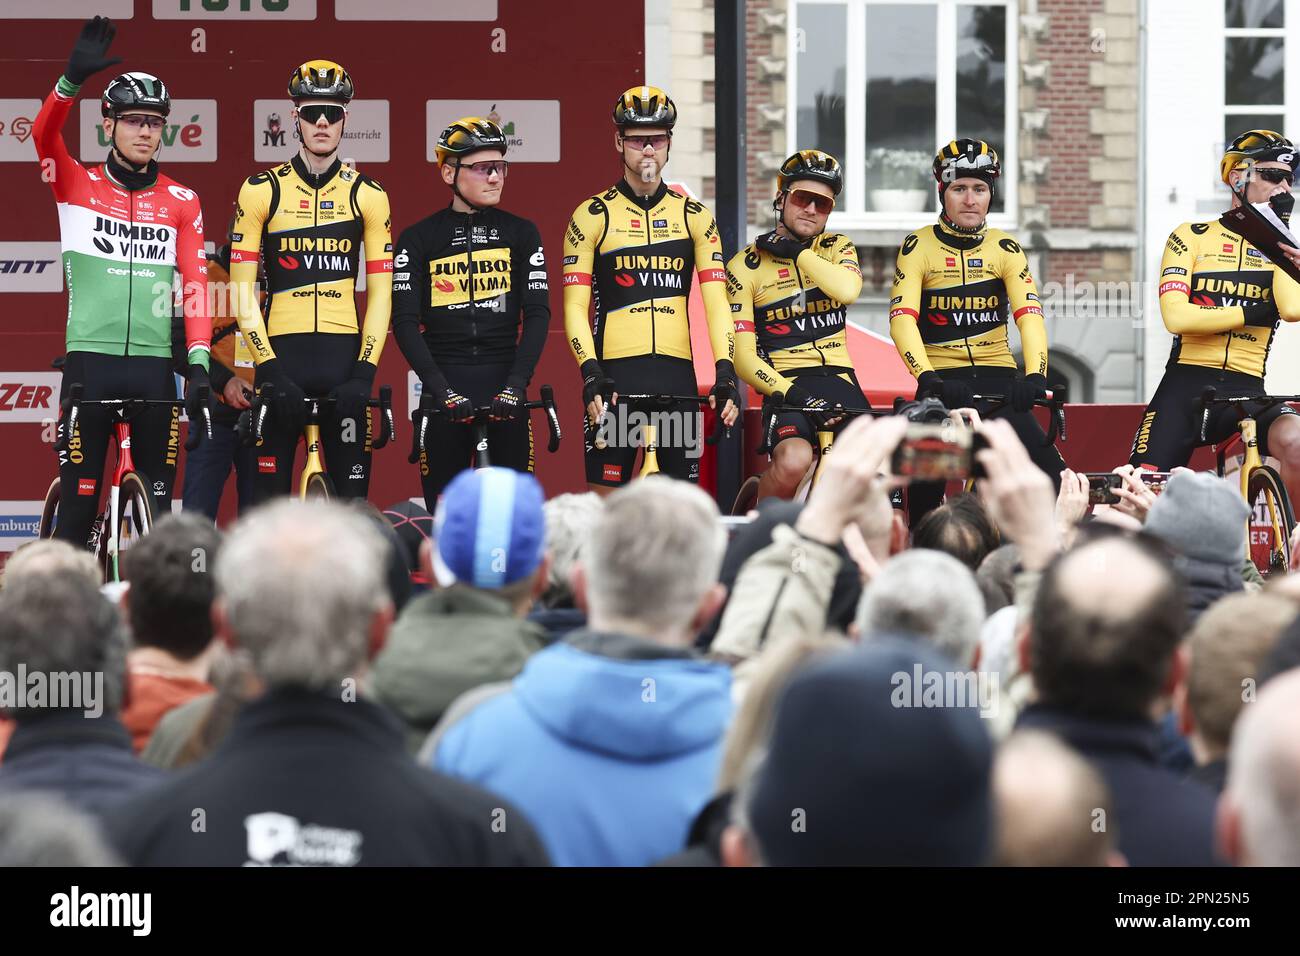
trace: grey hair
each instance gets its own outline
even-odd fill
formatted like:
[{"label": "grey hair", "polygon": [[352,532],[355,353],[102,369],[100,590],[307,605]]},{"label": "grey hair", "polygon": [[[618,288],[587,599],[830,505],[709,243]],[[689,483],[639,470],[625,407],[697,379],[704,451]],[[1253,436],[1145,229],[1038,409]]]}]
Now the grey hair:
[{"label": "grey hair", "polygon": [[1295,669],[1271,680],[1264,686],[1255,702],[1245,706],[1234,730],[1228,763],[1229,775],[1226,790],[1239,809],[1241,838],[1247,862],[1253,865],[1288,867],[1300,866],[1300,749],[1300,669]]},{"label": "grey hair", "polygon": [[218,555],[215,578],[229,628],[239,645],[247,650],[257,675],[269,686],[296,686],[319,690],[334,688],[366,662],[373,616],[391,603],[386,584],[387,544],[368,518],[355,509],[329,502],[285,499],[258,509],[237,523]]},{"label": "grey hair", "polygon": [[[44,673],[52,693],[56,674],[103,674],[102,693],[96,703],[106,715],[120,712],[126,675],[127,630],[118,609],[101,594],[98,585],[81,574],[68,574],[62,569],[53,566],[39,569],[29,568],[0,590],[0,670],[15,675],[22,664],[28,674]],[[9,715],[20,721],[35,713],[25,708],[15,708]],[[90,706],[75,708],[66,706],[62,709],[91,710]]]},{"label": "grey hair", "polygon": [[928,549],[913,549],[891,558],[872,581],[859,602],[857,617],[859,633],[864,640],[876,635],[911,635],[923,639],[964,669],[972,666],[985,616],[985,602],[974,576],[967,566],[947,553]]},{"label": "grey hair", "polygon": [[16,792],[0,796],[0,867],[82,867],[119,866],[120,862],[106,844],[93,820],[52,793]]},{"label": "grey hair", "polygon": [[28,543],[17,549],[5,564],[3,575],[0,579],[0,587],[7,586],[24,574],[34,573],[79,574],[98,587],[102,581],[103,575],[93,556],[84,549],[74,547],[67,542],[59,539],[39,539]]},{"label": "grey hair", "polygon": [[594,527],[582,560],[588,582],[587,597],[592,617],[632,620],[658,632],[677,632],[687,628],[703,596],[717,582],[727,538],[715,503],[705,492],[686,482],[653,475],[628,485],[605,498],[604,509]]},{"label": "grey hair", "polygon": [[553,607],[572,603],[573,597],[571,573],[574,564],[580,560],[583,549],[601,513],[603,505],[602,499],[595,492],[561,494],[545,502],[546,548],[551,557],[546,588],[541,598],[542,605]]}]

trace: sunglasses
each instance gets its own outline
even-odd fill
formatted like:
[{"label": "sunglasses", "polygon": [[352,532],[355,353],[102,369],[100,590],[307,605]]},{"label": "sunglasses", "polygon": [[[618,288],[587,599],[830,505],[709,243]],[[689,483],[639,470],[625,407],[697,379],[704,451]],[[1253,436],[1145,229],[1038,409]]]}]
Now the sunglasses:
[{"label": "sunglasses", "polygon": [[504,160],[496,160],[492,161],[483,161],[469,164],[461,163],[456,164],[456,168],[466,170],[479,177],[487,180],[494,172],[503,179],[507,175],[509,163]]},{"label": "sunglasses", "polygon": [[1254,171],[1256,176],[1263,181],[1274,184],[1285,183],[1289,185],[1294,183],[1295,173],[1289,169],[1266,168],[1260,168],[1256,167]]},{"label": "sunglasses", "polygon": [[624,137],[623,141],[625,145],[630,146],[635,150],[642,151],[648,146],[652,147],[657,151],[666,148],[669,141],[669,136],[665,134],[658,134],[649,136],[632,136]]},{"label": "sunglasses", "polygon": [[828,215],[834,209],[835,203],[834,198],[806,190],[796,189],[789,192],[789,201],[797,208],[805,209],[811,207],[819,214]]},{"label": "sunglasses", "polygon": [[153,115],[129,114],[118,117],[118,120],[129,129],[137,129],[144,128],[152,130],[161,130],[165,125],[166,121],[164,117]]},{"label": "sunglasses", "polygon": [[299,107],[298,114],[306,123],[315,125],[323,116],[331,126],[342,120],[346,114],[346,110],[343,106],[334,104],[312,104]]}]

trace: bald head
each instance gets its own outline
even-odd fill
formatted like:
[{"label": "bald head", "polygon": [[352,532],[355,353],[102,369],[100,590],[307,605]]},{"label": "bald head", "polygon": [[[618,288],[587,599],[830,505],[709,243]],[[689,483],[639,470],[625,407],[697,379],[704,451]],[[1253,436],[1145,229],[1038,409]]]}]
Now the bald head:
[{"label": "bald head", "polygon": [[1040,699],[1046,704],[1085,715],[1121,719],[1146,718],[1157,698],[1165,691],[1173,660],[1187,622],[1182,582],[1152,546],[1138,539],[1109,537],[1083,545],[1057,558],[1045,573],[1036,596],[1030,623],[1029,663]]},{"label": "bald head", "polygon": [[1256,702],[1245,705],[1234,733],[1229,760],[1229,777],[1220,810],[1220,836],[1226,855],[1240,865],[1300,867],[1300,669],[1294,669],[1270,681],[1261,691]]},{"label": "bald head", "polygon": [[1016,731],[999,748],[994,767],[993,782],[999,825],[997,866],[1106,866],[1113,860],[1115,841],[1111,824],[1113,815],[1108,789],[1100,775],[1088,763],[1053,736],[1037,731]]}]

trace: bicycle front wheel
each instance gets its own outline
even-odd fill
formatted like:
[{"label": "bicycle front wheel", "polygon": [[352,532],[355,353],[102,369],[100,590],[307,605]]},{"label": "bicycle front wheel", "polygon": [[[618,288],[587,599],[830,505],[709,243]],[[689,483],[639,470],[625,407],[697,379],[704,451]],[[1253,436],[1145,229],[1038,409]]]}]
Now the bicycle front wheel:
[{"label": "bicycle front wheel", "polygon": [[46,494],[37,534],[38,538],[44,539],[52,537],[56,523],[58,506],[60,501],[61,481],[57,475],[51,483]]},{"label": "bicycle front wheel", "polygon": [[101,540],[100,550],[106,582],[121,581],[121,554],[133,544],[149,533],[154,522],[154,517],[148,479],[140,472],[130,472],[123,476],[119,488],[119,500],[116,550],[110,550],[109,527],[105,527]]},{"label": "bicycle front wheel", "polygon": [[1290,539],[1295,526],[1295,519],[1287,491],[1277,472],[1268,465],[1253,470],[1248,483],[1248,502],[1252,508],[1249,531],[1249,548],[1251,557],[1262,575],[1273,573],[1286,574],[1290,566],[1291,556]]},{"label": "bicycle front wheel", "polygon": [[318,499],[323,500],[331,500],[337,496],[331,480],[325,472],[316,472],[308,477],[304,496],[306,500]]}]

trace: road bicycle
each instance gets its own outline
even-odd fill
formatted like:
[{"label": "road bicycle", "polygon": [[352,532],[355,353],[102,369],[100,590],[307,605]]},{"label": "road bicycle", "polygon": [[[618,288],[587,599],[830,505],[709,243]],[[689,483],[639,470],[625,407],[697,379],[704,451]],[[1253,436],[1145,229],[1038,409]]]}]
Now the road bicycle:
[{"label": "road bicycle", "polygon": [[[308,396],[303,399],[306,412],[302,432],[302,439],[306,446],[306,455],[298,483],[298,498],[303,499],[331,499],[337,497],[337,491],[323,461],[320,431],[322,408],[335,402],[333,398]],[[274,386],[268,383],[261,386],[250,408],[241,413],[236,428],[239,438],[245,445],[254,446],[262,442],[265,425],[275,393]],[[368,400],[365,407],[380,409],[380,431],[371,446],[375,451],[385,447],[395,434],[391,402],[391,386],[383,385],[379,390],[378,398]]]},{"label": "road bicycle", "polygon": [[[472,416],[462,424],[475,430],[474,470],[491,466],[488,427],[491,422],[492,406],[480,406],[475,408]],[[408,456],[408,463],[416,464],[427,450],[426,442],[429,418],[434,415],[449,415],[447,409],[427,405],[423,402],[412,412],[411,419],[413,427],[412,448]],[[544,385],[539,388],[541,399],[534,401],[525,401],[521,407],[526,410],[541,409],[545,411],[549,435],[548,452],[553,453],[558,450],[561,440],[561,430],[552,386]]]},{"label": "road bicycle", "polygon": [[[1206,443],[1210,411],[1214,406],[1233,406],[1240,415],[1236,434],[1210,446],[1216,458],[1216,473],[1225,478],[1225,462],[1229,452],[1243,454],[1239,473],[1239,489],[1252,512],[1247,522],[1246,557],[1254,562],[1263,576],[1275,572],[1285,574],[1290,567],[1291,551],[1291,535],[1295,527],[1295,518],[1286,488],[1277,471],[1262,461],[1259,451],[1257,415],[1279,404],[1300,401],[1300,396],[1238,396],[1219,398],[1215,387],[1209,386],[1202,391],[1201,441]],[[1255,527],[1264,525],[1263,537],[1257,537]]]},{"label": "road bicycle", "polygon": [[[133,543],[149,533],[155,521],[152,499],[153,482],[135,466],[131,452],[131,419],[140,412],[150,407],[166,407],[173,410],[184,407],[184,399],[113,399],[85,400],[83,384],[72,384],[61,406],[63,425],[54,448],[61,454],[75,455],[80,453],[79,421],[84,407],[95,406],[107,409],[112,416],[114,443],[117,450],[116,461],[109,485],[106,508],[95,517],[87,543],[102,569],[106,583],[121,581],[120,555]],[[56,529],[58,507],[63,491],[61,479],[56,475],[47,491],[38,528],[38,538],[50,538]],[[198,391],[204,419],[201,428],[192,423],[184,448],[191,452],[203,437],[211,437],[211,419],[208,405],[209,389],[205,386]]]},{"label": "road bicycle", "polygon": [[[593,444],[600,451],[609,446],[604,430],[612,410],[620,406],[627,408],[629,413],[638,412],[645,414],[645,421],[636,423],[640,445],[643,449],[642,464],[633,481],[661,472],[658,456],[660,446],[659,425],[665,420],[661,417],[679,414],[673,409],[680,404],[707,406],[709,395],[679,395],[664,393],[641,393],[623,394],[619,393],[615,402],[607,403],[595,426]],[[730,427],[722,424],[722,403],[715,409],[717,421],[714,431],[704,442],[710,446],[715,446],[724,434],[730,436]],[[686,428],[677,429],[685,441]]]}]

